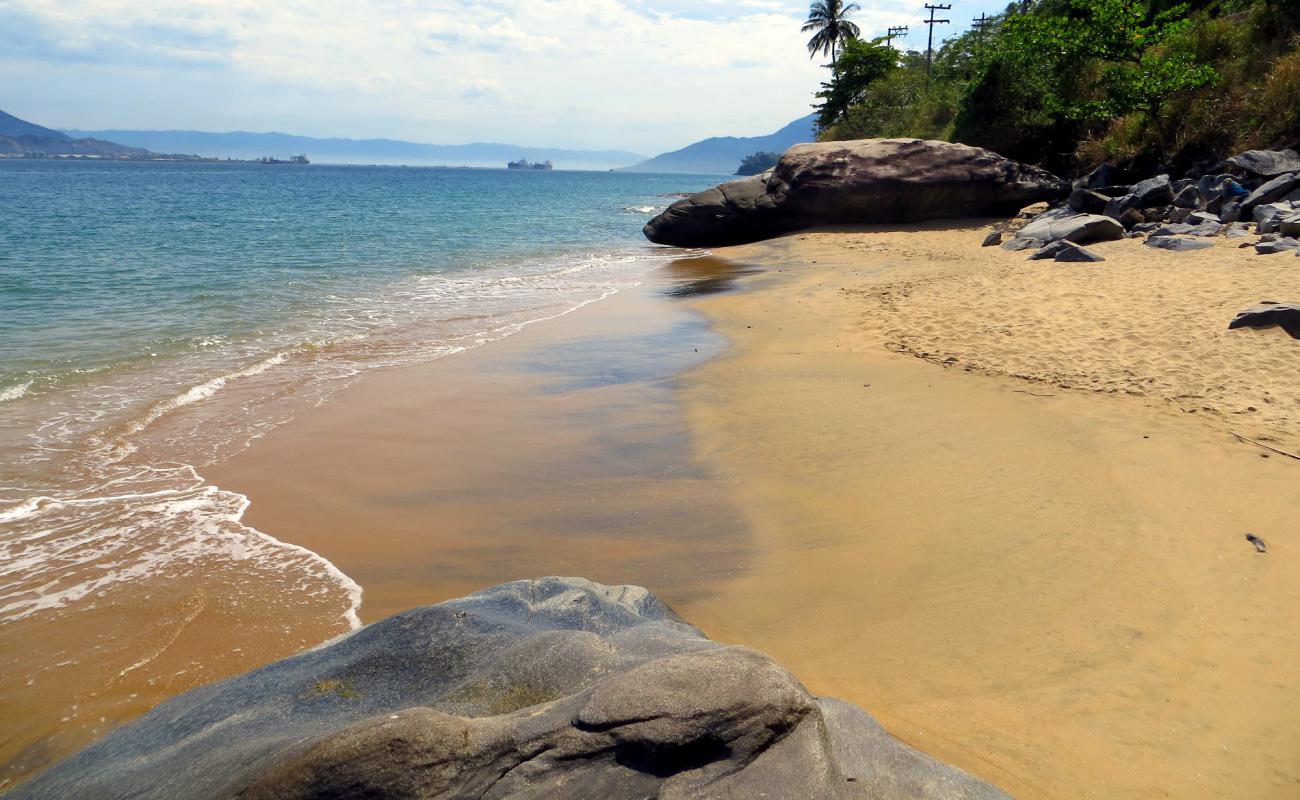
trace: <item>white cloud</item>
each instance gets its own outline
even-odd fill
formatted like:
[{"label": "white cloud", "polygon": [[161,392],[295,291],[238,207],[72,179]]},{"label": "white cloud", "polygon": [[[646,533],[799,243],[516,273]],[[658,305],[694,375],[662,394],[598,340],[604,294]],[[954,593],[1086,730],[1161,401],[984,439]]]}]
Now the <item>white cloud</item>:
[{"label": "white cloud", "polygon": [[[441,142],[496,140],[523,144],[621,148],[653,153],[710,135],[767,133],[806,113],[825,72],[808,59],[799,27],[807,5],[779,0],[497,0],[193,0],[181,6],[156,0],[0,0],[8,33],[0,33],[0,80],[6,87],[6,110],[45,124],[86,128],[274,129],[311,135],[382,136]],[[856,17],[867,33],[905,22],[913,9],[900,2],[871,3]]]}]

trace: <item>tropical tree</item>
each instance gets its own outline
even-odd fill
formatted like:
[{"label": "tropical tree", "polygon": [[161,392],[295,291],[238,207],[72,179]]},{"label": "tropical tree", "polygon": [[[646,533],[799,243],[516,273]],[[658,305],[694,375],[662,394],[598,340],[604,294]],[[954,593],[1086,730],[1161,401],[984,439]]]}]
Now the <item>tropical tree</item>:
[{"label": "tropical tree", "polygon": [[807,44],[811,59],[820,51],[823,56],[829,55],[833,64],[837,61],[840,50],[847,41],[857,38],[860,34],[860,28],[847,18],[849,14],[860,10],[859,4],[852,2],[847,4],[839,0],[817,0],[810,5],[809,18],[801,28],[802,32],[815,32]]}]

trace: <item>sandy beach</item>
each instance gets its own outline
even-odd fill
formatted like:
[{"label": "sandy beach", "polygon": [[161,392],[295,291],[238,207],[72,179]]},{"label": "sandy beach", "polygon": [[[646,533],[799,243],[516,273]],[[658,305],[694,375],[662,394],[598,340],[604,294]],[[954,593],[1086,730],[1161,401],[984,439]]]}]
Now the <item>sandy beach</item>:
[{"label": "sandy beach", "polygon": [[[202,472],[211,484],[249,497],[244,523],[324,557],[362,586],[364,623],[520,577],[560,574],[648,586],[712,638],[768,651],[814,691],[861,704],[904,741],[1024,798],[1293,797],[1300,786],[1299,557],[1287,534],[1300,498],[1296,461],[1233,435],[1282,451],[1300,452],[1300,366],[1283,331],[1226,331],[1233,313],[1260,300],[1300,297],[1295,258],[1256,256],[1219,239],[1212,250],[1169,254],[1130,240],[1096,245],[1104,264],[1029,263],[1022,254],[978,246],[987,224],[971,222],[893,229],[819,230],[679,261],[651,273],[644,285],[455,357],[371,373]],[[224,664],[187,641],[212,627],[193,626],[148,668],[187,658],[186,684],[149,682],[144,703],[282,656],[289,639]],[[1256,553],[1247,532],[1268,542],[1267,554]]]},{"label": "sandy beach", "polygon": [[[726,355],[693,372],[684,390],[699,456],[730,483],[751,524],[757,557],[709,603],[681,609],[714,636],[771,651],[814,690],[859,702],[904,740],[1025,798],[1118,797],[1294,797],[1300,784],[1298,557],[1289,536],[1300,495],[1296,461],[1239,441],[1233,431],[1291,453],[1299,450],[1300,370],[1293,341],[1280,330],[1226,331],[1232,314],[1261,300],[1300,296],[1295,258],[1257,256],[1220,239],[1214,249],[1175,255],[1126,240],[1093,246],[1107,261],[1096,265],[1030,262],[1021,254],[977,247],[986,229],[974,223],[902,230],[817,231],[719,253],[768,268],[745,292],[695,301],[733,345]],[[1262,556],[1244,538],[1249,531],[1269,542]]]}]

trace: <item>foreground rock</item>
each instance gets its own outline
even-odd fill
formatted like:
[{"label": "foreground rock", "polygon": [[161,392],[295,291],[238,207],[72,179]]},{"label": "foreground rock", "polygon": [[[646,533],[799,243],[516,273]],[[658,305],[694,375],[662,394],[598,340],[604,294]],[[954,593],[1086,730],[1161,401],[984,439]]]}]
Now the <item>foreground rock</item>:
[{"label": "foreground rock", "polygon": [[713,643],[640,587],[607,587],[580,579],[551,578],[506,584],[454,601],[403,613],[316,649],[240,677],[179,696],[12,792],[13,798],[231,798],[293,800],[336,798],[747,798],[1006,798],[1003,793],[894,740],[865,711],[838,701],[812,696],[786,671],[762,653]]},{"label": "foreground rock", "polygon": [[1300,339],[1300,304],[1288,304],[1271,301],[1262,301],[1256,306],[1239,313],[1229,325],[1229,330],[1246,327],[1261,328],[1279,326],[1293,338]]},{"label": "foreground rock", "polygon": [[1069,189],[1063,181],[1040,169],[1016,163],[984,149],[951,143],[913,139],[878,139],[797,145],[788,149],[772,172],[718,186],[675,203],[645,226],[644,235],[654,243],[684,247],[710,247],[750,242],[817,225],[889,223],[1008,215],[1033,202],[1065,196]]}]

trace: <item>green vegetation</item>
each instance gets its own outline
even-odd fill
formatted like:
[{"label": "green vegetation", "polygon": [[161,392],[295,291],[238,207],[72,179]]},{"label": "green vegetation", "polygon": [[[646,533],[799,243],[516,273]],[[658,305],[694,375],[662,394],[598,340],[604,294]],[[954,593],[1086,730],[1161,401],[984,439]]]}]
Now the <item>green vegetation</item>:
[{"label": "green vegetation", "polygon": [[1247,148],[1293,146],[1300,138],[1300,0],[1202,0],[1177,4],[1166,0],[1036,0],[1012,5],[988,25],[945,42],[935,54],[933,79],[927,79],[924,53],[897,53],[884,41],[844,40],[830,80],[817,95],[820,133],[824,140],[903,136],[961,141],[1063,172],[1087,169],[1104,161],[1141,170],[1162,166],[1184,168]]},{"label": "green vegetation", "polygon": [[745,157],[742,161],[735,174],[745,176],[757,175],[775,166],[779,160],[781,154],[772,152],[760,151]]}]

